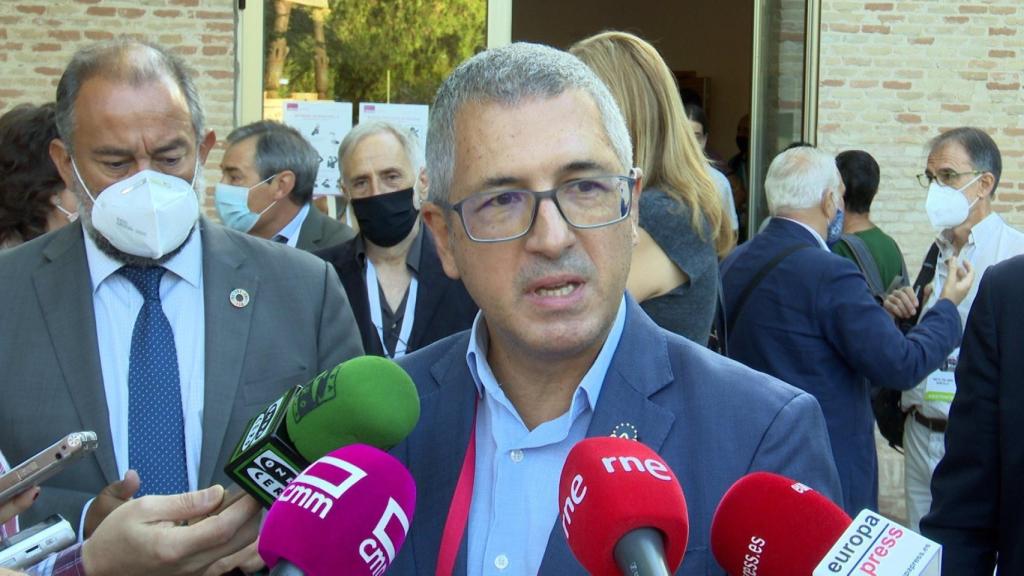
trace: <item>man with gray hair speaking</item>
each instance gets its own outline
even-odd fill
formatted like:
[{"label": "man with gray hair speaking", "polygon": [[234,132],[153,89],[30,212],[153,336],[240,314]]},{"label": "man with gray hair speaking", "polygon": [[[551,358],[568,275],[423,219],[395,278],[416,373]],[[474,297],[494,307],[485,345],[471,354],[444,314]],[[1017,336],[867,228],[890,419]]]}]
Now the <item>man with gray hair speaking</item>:
[{"label": "man with gray hair speaking", "polygon": [[830,252],[827,245],[837,240],[842,231],[843,187],[833,156],[812,147],[796,147],[779,154],[770,165],[764,186],[772,219],[763,231],[733,252],[721,265],[730,356],[750,367],[776,377],[814,395],[822,405],[841,482],[846,511],[854,516],[864,508],[877,509],[877,458],[868,383],[900,390],[911,388],[922,376],[937,368],[960,342],[962,324],[955,308],[970,289],[974,275],[969,265],[952,265],[950,281],[944,286],[939,303],[905,337],[871,294],[866,281],[854,263]]},{"label": "man with gray hair speaking", "polygon": [[355,234],[350,227],[321,213],[311,202],[320,159],[316,150],[296,129],[274,121],[259,121],[235,129],[227,137],[228,146],[221,163],[222,179],[216,188],[215,199],[218,212],[225,225],[236,230],[309,251],[326,248],[353,238]]},{"label": "man with gray hair speaking", "polygon": [[821,413],[813,397],[766,375],[759,374],[655,325],[625,291],[637,228],[637,204],[643,177],[632,165],[631,141],[623,118],[607,88],[580,59],[554,48],[518,43],[476,55],[459,66],[442,84],[431,111],[427,149],[428,199],[422,209],[447,276],[461,279],[480,310],[472,327],[400,359],[421,393],[421,419],[411,435],[392,451],[410,468],[417,485],[417,510],[407,539],[388,574],[583,574],[557,521],[559,473],[572,446],[588,436],[628,436],[658,452],[675,472],[685,492],[689,517],[689,544],[679,575],[723,574],[710,553],[710,524],[716,506],[735,480],[758,469],[793,477],[833,498],[841,498]]}]

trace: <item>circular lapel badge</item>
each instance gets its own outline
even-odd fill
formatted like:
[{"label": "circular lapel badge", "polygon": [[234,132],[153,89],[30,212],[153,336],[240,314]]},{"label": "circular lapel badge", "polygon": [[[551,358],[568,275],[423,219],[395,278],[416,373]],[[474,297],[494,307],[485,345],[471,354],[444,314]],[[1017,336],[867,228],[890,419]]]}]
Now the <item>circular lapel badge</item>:
[{"label": "circular lapel badge", "polygon": [[638,432],[636,426],[627,422],[621,422],[615,426],[611,432],[610,436],[613,437],[637,441],[638,439]]},{"label": "circular lapel badge", "polygon": [[229,296],[229,300],[232,305],[237,308],[244,308],[250,303],[250,297],[247,291],[241,288],[232,290]]}]

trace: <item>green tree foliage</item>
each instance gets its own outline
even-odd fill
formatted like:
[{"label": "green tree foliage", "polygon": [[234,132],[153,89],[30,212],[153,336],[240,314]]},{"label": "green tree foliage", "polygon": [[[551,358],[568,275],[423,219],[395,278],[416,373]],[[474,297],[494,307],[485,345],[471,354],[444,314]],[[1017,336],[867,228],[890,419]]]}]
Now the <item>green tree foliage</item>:
[{"label": "green tree foliage", "polygon": [[[484,48],[486,44],[486,0],[330,0],[331,11],[325,22],[326,49],[329,60],[329,93],[334,100],[384,102],[387,98],[387,71],[391,78],[391,103],[431,103],[439,84],[460,62]],[[283,74],[290,82],[279,91],[279,97],[287,97],[290,92],[315,92],[313,48],[313,21],[307,9],[295,6],[291,13],[291,20],[287,36],[289,51]],[[267,19],[265,29],[267,46],[272,39],[273,0],[265,0]]]}]

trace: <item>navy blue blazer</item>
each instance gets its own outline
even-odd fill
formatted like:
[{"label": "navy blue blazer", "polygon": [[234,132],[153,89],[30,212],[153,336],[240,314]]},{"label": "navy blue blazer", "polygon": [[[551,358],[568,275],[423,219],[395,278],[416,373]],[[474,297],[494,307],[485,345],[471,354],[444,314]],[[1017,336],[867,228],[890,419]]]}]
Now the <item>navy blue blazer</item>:
[{"label": "navy blue blazer", "polygon": [[[828,444],[823,416],[814,398],[773,378],[751,370],[657,326],[632,299],[627,297],[626,325],[607,373],[587,435],[608,436],[616,425],[624,421],[637,425],[639,440],[658,452],[675,472],[683,488],[689,512],[689,542],[679,575],[724,574],[711,555],[709,539],[712,516],[725,491],[739,478],[754,471],[768,470],[796,479],[840,502],[840,485]],[[392,451],[407,465],[416,481],[418,501],[410,533],[388,574],[411,576],[434,573],[443,529],[466,450],[476,403],[476,388],[465,358],[471,332],[465,330],[398,361],[413,377],[421,396],[421,417],[412,434]],[[552,527],[539,574],[586,574],[573,556],[556,521],[558,502],[552,502]],[[454,574],[466,575],[467,550],[464,537]]]},{"label": "navy blue blazer", "polygon": [[854,263],[821,248],[813,234],[795,222],[774,217],[764,231],[737,249],[723,262],[723,295],[727,318],[735,309],[738,298],[760,269],[781,251],[798,243],[813,247],[795,251],[777,265],[754,290],[736,320],[728,341],[730,356],[752,368],[774,376],[814,395],[822,406],[842,484],[846,511],[853,515],[865,508],[877,509],[877,459],[867,379],[875,385],[902,390],[913,387],[930,372],[938,368],[961,339],[961,321],[956,308],[950,300],[941,299],[905,337],[880,305],[872,297],[865,279]]},{"label": "navy blue blazer", "polygon": [[983,278],[968,318],[956,373],[957,392],[950,410],[945,456],[936,469],[932,482],[933,501],[931,512],[921,520],[922,533],[943,545],[943,574],[947,576],[990,576],[997,565],[999,574],[1024,574],[1024,443],[1020,442],[1019,428],[1024,419],[1024,300],[1019,296],[1024,280],[1024,256],[1018,256],[989,268]]},{"label": "navy blue blazer", "polygon": [[[418,292],[413,323],[407,351],[414,351],[454,333],[470,328],[478,310],[476,305],[460,280],[453,280],[445,274],[438,256],[432,235],[427,227],[421,224],[422,242],[418,273]],[[364,269],[356,256],[356,243],[354,238],[345,242],[313,253],[333,265],[344,287],[355,317],[366,354],[384,356],[384,350],[377,332],[371,321]]]}]

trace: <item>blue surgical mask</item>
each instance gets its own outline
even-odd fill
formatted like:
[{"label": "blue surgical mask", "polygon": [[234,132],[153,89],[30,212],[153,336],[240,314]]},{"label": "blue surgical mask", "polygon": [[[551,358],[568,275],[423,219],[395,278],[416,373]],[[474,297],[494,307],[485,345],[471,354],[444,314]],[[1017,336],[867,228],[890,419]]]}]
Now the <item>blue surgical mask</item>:
[{"label": "blue surgical mask", "polygon": [[247,234],[253,228],[264,213],[276,204],[276,200],[258,213],[252,212],[248,206],[248,197],[249,191],[273,179],[275,174],[250,187],[237,186],[224,183],[218,183],[215,188],[215,202],[218,213],[223,223],[228,227]]},{"label": "blue surgical mask", "polygon": [[843,233],[844,219],[844,210],[838,207],[835,215],[828,225],[827,236],[825,240],[827,246],[831,247],[838,242]]}]

